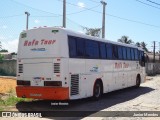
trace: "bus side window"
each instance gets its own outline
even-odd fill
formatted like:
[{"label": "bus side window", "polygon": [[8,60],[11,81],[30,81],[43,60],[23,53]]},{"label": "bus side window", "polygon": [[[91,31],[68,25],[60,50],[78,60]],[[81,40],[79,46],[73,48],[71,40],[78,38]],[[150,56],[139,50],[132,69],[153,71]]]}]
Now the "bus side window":
[{"label": "bus side window", "polygon": [[76,38],[76,42],[77,50],[77,57],[80,58],[84,58],[85,47],[84,42],[85,42],[84,39],[80,38]]},{"label": "bus side window", "polygon": [[113,47],[113,59],[118,59],[118,50],[116,45],[113,45],[112,49]]},{"label": "bus side window", "polygon": [[134,49],[135,55],[135,60],[138,60],[138,50],[136,49]]},{"label": "bus side window", "polygon": [[69,57],[71,58],[75,58],[76,56],[76,41],[74,37],[69,36],[68,38],[69,48]]},{"label": "bus side window", "polygon": [[120,60],[123,60],[123,54],[122,47],[120,46],[118,46],[118,55]]},{"label": "bus side window", "polygon": [[127,60],[131,60],[131,53],[130,48],[127,48]]},{"label": "bus side window", "polygon": [[107,57],[107,52],[106,54],[107,50],[106,52],[106,47],[105,43],[100,43],[100,55],[101,59],[106,59]]},{"label": "bus side window", "polygon": [[99,47],[98,42],[89,40],[86,40],[85,44],[86,48],[86,57],[92,59],[99,59]]},{"label": "bus side window", "polygon": [[134,50],[135,49],[131,48],[131,60],[135,60],[135,57]]},{"label": "bus side window", "polygon": [[112,51],[113,53],[112,48],[112,44],[108,44],[110,43],[106,44],[107,57],[107,59],[112,59]]},{"label": "bus side window", "polygon": [[126,47],[122,47],[123,53],[123,59],[126,60],[127,58],[127,54]]}]

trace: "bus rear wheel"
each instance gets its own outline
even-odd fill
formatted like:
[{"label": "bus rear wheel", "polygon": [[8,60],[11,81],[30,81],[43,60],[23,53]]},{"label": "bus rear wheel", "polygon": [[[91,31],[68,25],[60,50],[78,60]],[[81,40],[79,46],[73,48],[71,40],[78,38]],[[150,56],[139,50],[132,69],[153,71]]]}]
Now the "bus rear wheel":
[{"label": "bus rear wheel", "polygon": [[136,88],[140,87],[141,80],[139,75],[138,77],[137,75],[136,82],[136,87],[135,85]]},{"label": "bus rear wheel", "polygon": [[93,96],[94,100],[99,100],[100,96],[101,98],[102,92],[102,86],[100,82],[98,81],[97,81],[94,86],[93,92]]}]

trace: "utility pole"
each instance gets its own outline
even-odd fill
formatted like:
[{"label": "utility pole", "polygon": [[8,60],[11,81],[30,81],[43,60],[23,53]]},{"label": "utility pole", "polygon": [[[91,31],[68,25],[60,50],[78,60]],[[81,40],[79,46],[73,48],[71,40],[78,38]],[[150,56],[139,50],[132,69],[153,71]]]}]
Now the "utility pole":
[{"label": "utility pole", "polygon": [[102,38],[105,38],[105,12],[107,11],[105,11],[107,3],[103,1],[101,1],[101,2],[103,6],[103,11],[102,24]]},{"label": "utility pole", "polygon": [[26,16],[27,14],[26,23],[26,30],[28,30],[28,26],[30,13],[29,12],[25,12]]},{"label": "utility pole", "polygon": [[159,43],[159,63],[160,61],[160,41]]},{"label": "utility pole", "polygon": [[154,45],[153,46],[153,63],[155,63],[155,41],[153,41]]},{"label": "utility pole", "polygon": [[63,27],[66,28],[66,0],[63,0]]}]

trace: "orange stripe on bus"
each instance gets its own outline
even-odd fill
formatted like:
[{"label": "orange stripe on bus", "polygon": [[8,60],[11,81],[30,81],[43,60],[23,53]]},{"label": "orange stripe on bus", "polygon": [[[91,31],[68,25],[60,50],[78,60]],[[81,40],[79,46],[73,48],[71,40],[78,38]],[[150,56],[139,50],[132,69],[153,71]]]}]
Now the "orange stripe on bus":
[{"label": "orange stripe on bus", "polygon": [[30,98],[39,99],[54,100],[68,100],[69,98],[69,88],[55,87],[44,87],[28,86],[17,86],[16,89],[17,97],[21,97]]}]

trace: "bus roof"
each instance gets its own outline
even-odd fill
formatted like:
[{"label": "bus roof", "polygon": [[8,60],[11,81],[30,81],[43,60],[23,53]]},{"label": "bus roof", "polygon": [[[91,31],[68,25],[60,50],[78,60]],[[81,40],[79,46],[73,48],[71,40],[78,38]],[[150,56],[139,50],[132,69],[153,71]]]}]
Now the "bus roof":
[{"label": "bus roof", "polygon": [[25,31],[25,30],[22,32],[26,32],[32,30],[33,30],[37,29],[35,30],[40,29],[56,29],[61,30],[67,34],[68,35],[77,37],[89,39],[93,40],[98,41],[109,43],[119,45],[127,47],[137,48],[139,50],[144,51],[141,47],[137,47],[137,46],[131,44],[127,44],[119,42],[117,42],[109,40],[96,37],[84,34],[84,33],[74,31],[67,28],[59,27],[38,27],[40,28],[35,28]]}]

